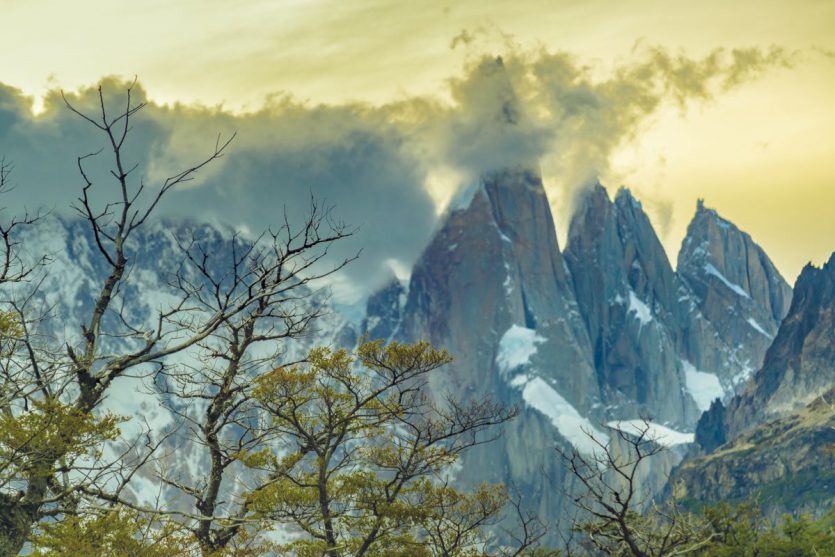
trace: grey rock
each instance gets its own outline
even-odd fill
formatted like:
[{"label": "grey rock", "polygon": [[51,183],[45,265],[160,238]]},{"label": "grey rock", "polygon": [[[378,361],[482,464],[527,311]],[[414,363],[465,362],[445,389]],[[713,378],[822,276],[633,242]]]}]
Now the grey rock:
[{"label": "grey rock", "polygon": [[369,297],[366,304],[366,314],[360,326],[360,333],[367,336],[368,340],[391,340],[397,333],[401,322],[403,311],[407,297],[407,288],[397,277],[392,277],[383,287]]},{"label": "grey rock", "polygon": [[[413,270],[399,338],[413,341],[421,338],[448,349],[456,361],[431,384],[435,393],[450,393],[461,400],[491,398],[523,408],[520,416],[505,427],[502,436],[494,442],[477,448],[465,457],[460,480],[472,486],[483,481],[512,483],[547,521],[557,521],[566,506],[562,494],[572,484],[553,447],[558,443],[569,445],[545,415],[525,404],[520,389],[509,384],[514,377],[536,378],[558,393],[583,416],[591,416],[592,423],[599,423],[600,400],[588,336],[576,302],[571,281],[558,246],[548,201],[538,174],[525,167],[488,174],[476,186],[464,207],[452,210]],[[538,337],[532,356],[518,365],[502,360],[502,338],[511,330],[526,330]]]},{"label": "grey rock", "polygon": [[610,200],[604,188],[598,183],[585,198],[571,222],[566,257],[572,276],[578,301],[594,349],[594,361],[601,389],[610,403],[619,403],[619,415],[611,417],[630,419],[644,416],[683,427],[692,427],[698,416],[698,409],[687,392],[679,340],[683,332],[682,318],[686,316],[677,303],[679,284],[662,246],[639,202],[625,188],[619,191],[614,202]]},{"label": "grey rock", "polygon": [[766,354],[762,368],[751,378],[743,392],[732,399],[726,406],[716,403],[698,424],[696,438],[705,454],[686,460],[674,474],[673,482],[685,500],[703,502],[757,498],[768,514],[775,517],[784,512],[822,514],[835,502],[835,479],[831,446],[835,443],[835,278],[835,253],[820,270],[810,265],[804,268],[797,281],[791,306]]},{"label": "grey rock", "polygon": [[[785,317],[792,295],[791,289],[761,247],[756,244],[750,236],[722,217],[714,210],[705,207],[699,199],[696,212],[689,226],[678,257],[677,272],[693,294],[699,311],[712,326],[713,331],[688,335],[692,342],[704,342],[724,345],[723,349],[701,352],[708,355],[720,355],[724,361],[693,362],[704,367],[717,369],[725,384],[738,388],[742,387],[751,374],[762,365],[765,352],[773,340],[781,321]],[[712,334],[717,336],[715,341],[709,338]]]}]

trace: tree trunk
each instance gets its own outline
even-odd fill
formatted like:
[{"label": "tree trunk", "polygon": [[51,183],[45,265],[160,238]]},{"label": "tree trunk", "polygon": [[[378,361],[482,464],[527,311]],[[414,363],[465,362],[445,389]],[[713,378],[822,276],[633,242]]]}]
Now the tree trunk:
[{"label": "tree trunk", "polygon": [[33,513],[37,510],[30,506],[12,502],[6,495],[0,495],[0,557],[15,557],[21,552],[31,533],[32,524],[36,521]]}]

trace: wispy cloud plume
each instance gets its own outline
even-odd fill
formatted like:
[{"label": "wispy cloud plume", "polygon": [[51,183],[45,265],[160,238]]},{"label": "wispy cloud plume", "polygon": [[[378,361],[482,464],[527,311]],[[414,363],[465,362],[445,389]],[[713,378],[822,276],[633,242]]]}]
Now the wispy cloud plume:
[{"label": "wispy cloud plume", "polygon": [[[429,177],[440,167],[467,181],[484,172],[512,165],[545,163],[563,187],[576,192],[607,170],[613,151],[638,134],[665,102],[684,110],[694,102],[706,102],[773,69],[792,65],[794,55],[779,48],[716,50],[699,59],[657,48],[639,48],[631,60],[601,78],[568,53],[540,49],[524,51],[509,45],[499,61],[495,55],[473,56],[460,75],[449,78],[447,96],[412,98],[381,106],[357,103],[335,106],[306,104],[285,96],[276,97],[258,111],[234,115],[219,108],[150,104],[134,130],[129,154],[145,164],[147,180],[162,176],[199,157],[213,146],[217,134],[239,133],[227,157],[195,183],[175,193],[164,208],[168,215],[221,222],[256,230],[275,224],[285,207],[291,215],[303,212],[311,194],[334,206],[340,219],[362,228],[355,239],[344,246],[342,256],[362,247],[362,262],[349,267],[343,281],[355,286],[355,295],[365,294],[387,276],[385,267],[409,265],[424,246],[436,222],[437,206],[428,188]],[[0,153],[15,162],[18,187],[4,201],[14,209],[42,205],[61,210],[77,195],[76,156],[99,149],[89,129],[63,109],[58,91],[46,97],[42,114],[33,115],[30,100],[13,88],[0,86]],[[73,92],[71,100],[82,106],[94,101],[92,88]],[[106,79],[103,86],[116,99],[124,84],[115,79]],[[471,44],[470,35],[462,34],[454,44]],[[451,191],[461,184],[446,184]]]}]

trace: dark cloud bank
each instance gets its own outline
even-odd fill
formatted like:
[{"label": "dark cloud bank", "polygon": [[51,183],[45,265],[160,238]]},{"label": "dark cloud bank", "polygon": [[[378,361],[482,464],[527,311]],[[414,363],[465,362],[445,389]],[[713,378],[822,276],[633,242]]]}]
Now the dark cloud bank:
[{"label": "dark cloud bank", "polygon": [[[640,131],[642,125],[665,102],[685,108],[691,102],[705,101],[774,67],[790,65],[792,56],[778,48],[718,50],[698,60],[657,49],[643,49],[633,62],[621,66],[600,80],[568,54],[543,51],[505,53],[500,64],[494,56],[474,57],[464,72],[448,81],[450,102],[432,98],[413,98],[382,106],[355,104],[335,106],[301,104],[290,97],[275,97],[261,111],[232,115],[219,108],[150,105],[135,119],[128,150],[149,184],[209,153],[218,135],[238,134],[226,157],[164,202],[159,214],[222,223],[255,232],[277,223],[285,207],[290,215],[304,214],[311,195],[327,202],[342,221],[361,227],[357,235],[341,247],[343,256],[363,248],[361,261],[350,266],[341,283],[353,285],[355,294],[362,295],[388,277],[392,260],[408,267],[425,244],[436,222],[437,209],[426,187],[427,177],[438,168],[450,169],[466,183],[486,171],[522,162],[535,164],[547,157],[564,186],[578,191],[606,169],[611,152]],[[14,189],[6,194],[4,204],[10,213],[38,207],[64,212],[80,190],[75,158],[103,147],[93,129],[67,110],[57,90],[46,97],[42,114],[33,115],[30,100],[11,87],[0,85],[0,155],[14,164]],[[119,107],[127,82],[108,78],[102,83],[110,105]],[[96,109],[94,87],[69,94],[74,105]]]}]

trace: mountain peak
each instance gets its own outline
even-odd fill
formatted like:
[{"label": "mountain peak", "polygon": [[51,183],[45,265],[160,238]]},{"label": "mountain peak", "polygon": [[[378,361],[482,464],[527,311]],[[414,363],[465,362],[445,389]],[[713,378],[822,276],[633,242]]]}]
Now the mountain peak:
[{"label": "mountain peak", "polygon": [[484,58],[476,69],[475,78],[468,86],[468,95],[475,96],[485,102],[483,108],[488,116],[493,112],[493,116],[500,126],[515,126],[520,123],[522,112],[519,100],[508,72],[501,57],[493,58]]},{"label": "mountain peak", "polygon": [[583,213],[595,208],[599,210],[604,207],[608,207],[614,205],[610,197],[607,188],[598,181],[595,181],[593,185],[583,189],[578,198],[578,202],[571,218],[575,218]]},{"label": "mountain peak", "polygon": [[763,249],[753,241],[750,235],[719,215],[716,210],[706,207],[703,200],[698,199],[696,212],[689,225],[678,256],[677,271],[694,289],[698,297],[704,302],[709,303],[713,293],[731,303],[745,303],[751,299],[768,312],[762,316],[773,323],[765,327],[769,335],[773,335],[779,322],[787,312],[791,293],[791,289]]},{"label": "mountain peak", "polygon": [[606,187],[601,184],[600,181],[596,181],[592,187],[588,195],[593,196],[604,196],[608,201],[609,197]]},{"label": "mountain peak", "polygon": [[630,190],[630,189],[622,185],[618,190],[615,197],[615,203],[620,206],[630,206],[636,209],[642,209],[641,203],[635,197]]},{"label": "mountain peak", "polygon": [[667,422],[685,425],[691,422],[697,410],[686,394],[682,365],[674,355],[681,352],[676,340],[681,336],[677,315],[677,286],[675,276],[666,254],[640,204],[628,189],[620,188],[612,202],[603,186],[597,184],[588,192],[571,221],[565,257],[570,270],[580,311],[590,336],[598,381],[611,400],[618,400],[618,418],[630,418],[635,415],[650,414]]},{"label": "mountain peak", "polygon": [[762,363],[766,351],[771,344],[789,307],[793,292],[762,248],[754,242],[751,236],[720,216],[716,210],[705,206],[703,198],[699,200],[678,255],[677,272],[692,293],[699,311],[712,325],[727,347],[727,353],[722,356],[735,369],[732,379],[734,385],[741,386]]},{"label": "mountain peak", "polygon": [[810,262],[804,267],[804,271],[809,267],[818,271],[835,275],[835,251],[830,256],[828,260],[819,267]]},{"label": "mountain peak", "polygon": [[708,226],[714,224],[724,229],[740,230],[736,225],[719,215],[718,211],[713,208],[705,206],[704,199],[700,197],[697,201],[696,211],[691,222],[691,226]]},{"label": "mountain peak", "polygon": [[[797,291],[806,290],[817,295],[826,295],[826,293],[835,290],[835,251],[829,259],[819,267],[811,263],[807,263],[802,270],[798,277],[795,287]],[[794,307],[790,312],[794,312]]]},{"label": "mountain peak", "polygon": [[[832,388],[835,378],[831,363],[835,347],[835,259],[835,254],[820,268],[810,265],[805,267],[796,281],[791,306],[765,356],[763,364],[742,394],[731,400],[727,409],[711,409],[714,415],[704,419],[699,427],[704,430],[702,437],[708,441],[702,448],[710,450],[725,438],[730,439],[772,419],[784,417],[798,411]],[[710,438],[717,438],[717,442],[710,442]]]}]

